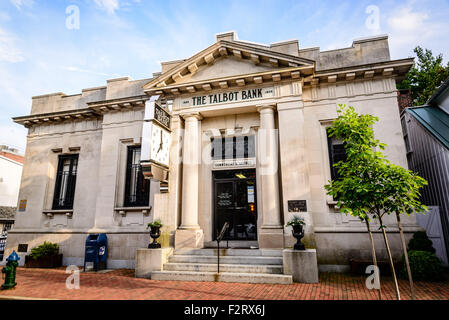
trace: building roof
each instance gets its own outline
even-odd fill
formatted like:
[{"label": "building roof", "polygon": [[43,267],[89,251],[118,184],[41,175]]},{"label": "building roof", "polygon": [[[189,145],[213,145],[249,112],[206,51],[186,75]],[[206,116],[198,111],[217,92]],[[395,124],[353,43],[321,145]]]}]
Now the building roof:
[{"label": "building roof", "polygon": [[15,213],[16,211],[16,207],[12,207],[0,206],[0,220],[14,220]]},{"label": "building roof", "polygon": [[410,113],[413,116],[434,136],[449,150],[449,115],[441,109],[437,107],[429,106],[423,106],[421,107],[406,108],[406,112]]},{"label": "building roof", "polygon": [[18,154],[11,153],[2,151],[0,151],[0,156],[2,156],[9,159],[22,164],[24,163],[24,157]]},{"label": "building roof", "polygon": [[439,98],[444,94],[448,94],[449,90],[449,76],[438,88],[429,99],[427,102],[427,105],[432,105],[437,104]]}]

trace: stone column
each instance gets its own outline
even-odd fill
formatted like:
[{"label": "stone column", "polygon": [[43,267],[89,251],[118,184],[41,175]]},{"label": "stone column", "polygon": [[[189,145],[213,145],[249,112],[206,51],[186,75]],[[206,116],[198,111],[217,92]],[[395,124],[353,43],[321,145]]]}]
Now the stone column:
[{"label": "stone column", "polygon": [[182,198],[182,211],[181,224],[175,234],[175,247],[180,248],[184,247],[189,248],[199,248],[203,246],[203,233],[198,223],[198,203],[199,173],[199,168],[201,157],[199,138],[199,122],[202,118],[199,113],[191,113],[182,115],[185,120],[184,139],[183,143]]},{"label": "stone column", "polygon": [[278,153],[278,135],[275,126],[274,113],[276,109],[276,105],[262,105],[257,108],[260,115],[260,127],[258,136],[259,176],[261,180],[261,184],[262,194],[260,198],[262,205],[262,225],[259,231],[259,248],[284,248],[283,233],[283,227],[281,223],[279,194]]}]

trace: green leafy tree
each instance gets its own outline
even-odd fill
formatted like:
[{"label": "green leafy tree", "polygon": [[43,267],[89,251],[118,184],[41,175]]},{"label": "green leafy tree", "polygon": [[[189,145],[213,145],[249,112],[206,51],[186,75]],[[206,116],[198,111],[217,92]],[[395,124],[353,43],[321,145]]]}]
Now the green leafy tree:
[{"label": "green leafy tree", "polygon": [[[366,224],[370,238],[373,262],[377,267],[377,262],[370,224],[371,219],[378,219],[384,240],[395,284],[397,298],[400,299],[400,294],[390,248],[383,220],[384,214],[396,213],[404,251],[406,247],[399,216],[403,212],[410,214],[415,211],[421,212],[428,209],[419,202],[419,189],[427,182],[410,171],[390,163],[382,153],[386,145],[375,139],[372,125],[379,119],[371,115],[359,115],[352,106],[339,105],[339,115],[329,130],[330,136],[335,136],[344,142],[347,160],[338,162],[336,166],[339,174],[339,178],[330,182],[325,188],[330,195],[338,198],[337,206],[341,208],[339,212],[358,217]],[[413,292],[413,283],[411,282],[411,291]]]},{"label": "green leafy tree", "polygon": [[[374,183],[376,178],[373,174],[374,170],[375,162],[377,158],[374,151],[376,147],[385,148],[379,141],[375,140],[372,125],[379,119],[371,115],[358,115],[352,106],[345,109],[345,106],[340,105],[338,117],[329,129],[329,135],[340,139],[344,142],[347,159],[344,163],[341,161],[335,164],[337,168],[339,176],[337,180],[330,181],[325,187],[329,195],[338,200],[337,206],[339,207],[342,214],[348,214],[358,218],[366,224],[370,240],[373,263],[377,268],[377,261],[374,242],[370,226],[373,205],[376,201],[376,196],[379,192],[379,185]],[[381,289],[378,290],[379,298],[381,300]]]},{"label": "green leafy tree", "polygon": [[413,50],[417,57],[417,60],[408,73],[405,79],[398,85],[398,89],[410,89],[414,105],[418,106],[425,104],[430,97],[434,92],[449,76],[449,63],[446,65],[443,64],[443,57],[441,54],[435,57],[430,49],[424,49],[418,46]]},{"label": "green leafy tree", "polygon": [[404,253],[406,269],[407,269],[410,286],[411,296],[413,300],[415,299],[414,288],[411,269],[407,251],[407,247],[401,221],[400,214],[403,213],[409,215],[413,213],[424,213],[429,209],[419,201],[420,194],[419,190],[427,184],[427,181],[414,173],[399,166],[390,163],[386,160],[385,175],[386,179],[384,192],[387,197],[383,207],[384,214],[395,213],[401,240],[402,248]]}]

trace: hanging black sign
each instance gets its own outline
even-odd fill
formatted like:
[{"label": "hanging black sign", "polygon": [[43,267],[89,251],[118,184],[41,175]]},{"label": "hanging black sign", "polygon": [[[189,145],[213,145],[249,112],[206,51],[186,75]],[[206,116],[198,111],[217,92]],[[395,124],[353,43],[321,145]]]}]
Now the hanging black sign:
[{"label": "hanging black sign", "polygon": [[168,129],[170,129],[170,117],[169,113],[164,110],[164,109],[157,105],[155,105],[154,115],[154,119],[164,126]]}]

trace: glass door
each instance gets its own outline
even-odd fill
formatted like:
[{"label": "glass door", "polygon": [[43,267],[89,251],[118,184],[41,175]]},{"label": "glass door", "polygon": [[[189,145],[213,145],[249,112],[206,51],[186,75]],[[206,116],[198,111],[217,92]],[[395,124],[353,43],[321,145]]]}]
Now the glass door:
[{"label": "glass door", "polygon": [[224,237],[225,240],[257,240],[257,217],[256,194],[256,189],[255,170],[243,170],[239,171],[218,171],[214,172],[214,185],[215,209],[214,220],[215,230],[214,239],[221,230],[225,222],[229,222],[229,227]]}]

